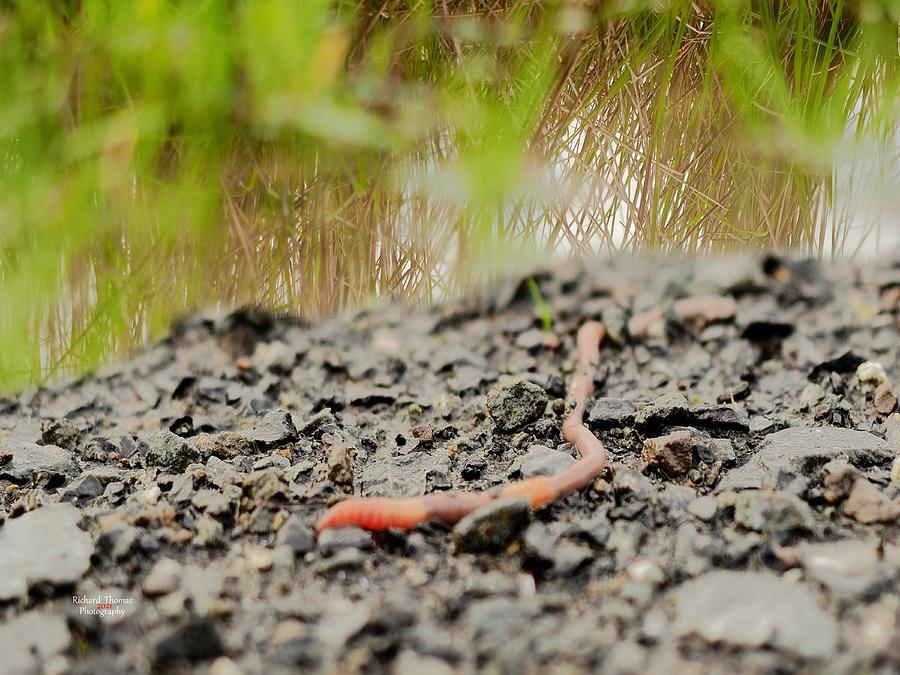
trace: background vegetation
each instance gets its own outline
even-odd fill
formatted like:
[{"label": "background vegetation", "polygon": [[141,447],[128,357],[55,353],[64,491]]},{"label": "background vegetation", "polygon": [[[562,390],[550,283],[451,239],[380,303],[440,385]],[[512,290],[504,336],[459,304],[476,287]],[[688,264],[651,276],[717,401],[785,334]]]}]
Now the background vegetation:
[{"label": "background vegetation", "polygon": [[0,388],[8,389],[88,369],[159,334],[174,315],[209,304],[259,301],[278,311],[317,314],[385,294],[421,302],[458,291],[541,256],[636,248],[705,253],[742,248],[799,246],[812,252],[840,251],[852,218],[836,197],[839,176],[853,184],[857,154],[873,157],[889,187],[896,176],[900,3],[890,0],[559,0],[0,0]]}]

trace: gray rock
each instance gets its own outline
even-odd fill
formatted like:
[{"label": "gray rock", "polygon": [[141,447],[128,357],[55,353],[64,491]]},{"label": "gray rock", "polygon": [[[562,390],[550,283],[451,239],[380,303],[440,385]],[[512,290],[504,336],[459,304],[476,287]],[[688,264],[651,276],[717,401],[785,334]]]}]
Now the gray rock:
[{"label": "gray rock", "polygon": [[123,522],[115,522],[105,528],[98,539],[97,546],[99,550],[107,554],[114,560],[120,560],[128,557],[134,549],[138,539],[138,529]]},{"label": "gray rock", "polygon": [[487,396],[487,405],[488,411],[500,431],[512,431],[537,420],[543,415],[549,399],[544,389],[536,384],[520,378],[507,385],[498,385],[491,389]]},{"label": "gray rock", "polygon": [[559,473],[576,462],[572,456],[560,451],[541,445],[531,445],[522,460],[521,465],[521,473],[524,478],[530,478],[538,476],[549,476]]},{"label": "gray rock", "polygon": [[90,557],[94,549],[90,535],[78,527],[81,517],[80,510],[70,505],[57,504],[37,509],[12,520],[0,527],[0,600],[10,600],[24,596],[32,584],[45,582],[55,586],[75,584],[90,567]]},{"label": "gray rock", "polygon": [[267,414],[253,429],[249,436],[256,444],[259,450],[265,451],[285,446],[298,440],[298,434],[290,413],[285,410],[277,410]]},{"label": "gray rock", "polygon": [[647,469],[655,469],[660,470],[670,477],[684,476],[692,468],[693,448],[693,441],[692,434],[685,430],[679,430],[666,435],[645,440],[642,457]]},{"label": "gray rock", "polygon": [[296,555],[302,555],[316,549],[316,540],[315,533],[303,521],[298,515],[292,515],[285,521],[279,529],[276,539],[277,545],[286,545],[290,547]]},{"label": "gray rock", "polygon": [[759,491],[749,490],[737,495],[735,503],[735,522],[744,527],[755,531],[769,533],[782,533],[800,531],[813,531],[815,524],[814,515],[806,503],[794,495],[783,491]]},{"label": "gray rock", "polygon": [[60,614],[51,614],[41,611],[33,610],[11,619],[0,629],[0,655],[2,655],[2,670],[10,675],[46,672],[42,667],[54,657],[68,650],[71,644],[71,636],[65,618]]},{"label": "gray rock", "polygon": [[318,541],[319,549],[324,556],[330,556],[346,549],[366,550],[372,547],[373,542],[371,534],[367,531],[358,527],[346,526],[324,530],[319,536]]},{"label": "gray rock", "polygon": [[878,437],[867,432],[833,427],[817,427],[813,428],[791,427],[766,436],[757,453],[747,464],[728,473],[719,484],[717,491],[775,487],[780,473],[791,475],[806,474],[840,455],[846,455],[853,464],[862,468],[890,462],[891,452],[886,442]]},{"label": "gray rock", "polygon": [[201,462],[201,456],[198,450],[190,445],[182,438],[167,430],[158,430],[152,434],[148,441],[148,448],[146,456],[146,462],[148,466],[156,466],[162,468],[171,473],[180,473],[186,470],[189,464]]},{"label": "gray rock", "polygon": [[749,572],[715,571],[683,584],[674,594],[676,618],[673,631],[682,636],[696,634],[708,642],[755,648],[766,645],[804,657],[821,659],[830,657],[836,650],[838,638],[838,626],[836,620],[819,606],[815,598],[804,585],[787,583],[776,576],[767,573]]},{"label": "gray rock", "polygon": [[77,476],[79,470],[72,452],[52,445],[39,446],[35,444],[23,443],[5,449],[11,452],[13,459],[0,467],[0,480],[6,479],[21,485],[31,482],[34,471],[44,471],[55,472],[71,476]]},{"label": "gray rock", "polygon": [[649,478],[637,471],[621,464],[616,464],[613,466],[614,474],[612,484],[614,492],[621,497],[626,497],[637,501],[646,502],[650,500],[655,494],[656,490]]},{"label": "gray rock", "polygon": [[464,552],[495,551],[501,550],[514,541],[530,522],[532,514],[529,499],[510,497],[495,500],[471,513],[458,522],[453,529],[453,538],[457,551]]},{"label": "gray rock", "polygon": [[846,540],[826,543],[804,543],[799,546],[799,555],[801,563],[808,576],[827,587],[831,592],[848,599],[855,599],[874,596],[900,572],[900,546],[888,545],[880,552],[878,541],[868,541]]},{"label": "gray rock", "polygon": [[597,430],[628,427],[634,425],[636,410],[634,402],[626,399],[608,398],[599,398],[589,412],[588,425]]},{"label": "gray rock", "polygon": [[424,451],[418,450],[409,453],[384,457],[378,457],[376,461],[369,461],[364,465],[359,483],[362,493],[366,495],[401,497],[410,497],[425,494],[429,474],[450,473],[450,460],[445,450]]},{"label": "gray rock", "polygon": [[715,516],[718,509],[718,503],[716,498],[710,495],[706,495],[693,500],[687,507],[688,512],[704,522],[710,522]]},{"label": "gray rock", "polygon": [[170,558],[160,558],[153,566],[141,585],[143,593],[149,597],[156,597],[168,594],[175,591],[179,588],[181,581],[182,567],[178,562]]}]

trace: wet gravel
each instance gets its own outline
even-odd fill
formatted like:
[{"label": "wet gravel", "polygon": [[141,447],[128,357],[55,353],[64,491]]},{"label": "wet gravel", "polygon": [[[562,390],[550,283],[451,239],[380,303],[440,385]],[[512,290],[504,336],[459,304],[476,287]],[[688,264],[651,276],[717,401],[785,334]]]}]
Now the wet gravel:
[{"label": "wet gravel", "polygon": [[[893,673],[900,670],[900,366],[900,261],[858,267],[769,258],[704,261],[628,259],[539,272],[535,278],[553,313],[553,336],[545,334],[524,280],[511,279],[480,295],[427,311],[388,306],[310,325],[246,310],[221,318],[194,316],[173,328],[172,336],[144,354],[81,380],[0,401],[0,672],[400,673]],[[349,494],[411,496],[449,489],[484,490],[511,480],[552,473],[570,465],[577,452],[560,437],[566,382],[574,369],[574,332],[587,319],[603,320],[609,330],[587,419],[610,453],[609,469],[591,487],[532,513],[516,499],[493,503],[451,528],[432,523],[407,532],[339,528],[315,537],[314,523],[328,505]]]}]

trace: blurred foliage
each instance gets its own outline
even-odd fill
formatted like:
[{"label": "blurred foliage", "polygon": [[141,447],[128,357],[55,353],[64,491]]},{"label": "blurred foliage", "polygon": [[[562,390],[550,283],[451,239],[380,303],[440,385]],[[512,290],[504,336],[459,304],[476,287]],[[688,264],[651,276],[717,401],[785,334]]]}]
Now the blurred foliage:
[{"label": "blurred foliage", "polygon": [[174,316],[201,306],[259,302],[281,312],[324,313],[380,295],[427,302],[550,254],[645,248],[702,253],[745,248],[798,246],[813,252],[840,250],[850,215],[836,205],[836,170],[860,148],[874,148],[887,172],[896,170],[899,3],[892,0],[715,0],[559,0],[0,0],[0,388],[7,389],[88,370],[157,336]]}]

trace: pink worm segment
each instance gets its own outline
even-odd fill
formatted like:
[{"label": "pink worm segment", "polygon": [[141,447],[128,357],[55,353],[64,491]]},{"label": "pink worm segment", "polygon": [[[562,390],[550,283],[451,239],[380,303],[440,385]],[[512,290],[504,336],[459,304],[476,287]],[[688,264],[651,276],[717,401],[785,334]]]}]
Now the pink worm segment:
[{"label": "pink worm segment", "polygon": [[539,477],[512,483],[499,490],[476,493],[444,493],[404,499],[392,498],[354,498],[343,501],[329,508],[317,524],[317,532],[338,526],[351,525],[371,530],[383,530],[391,528],[408,529],[428,520],[439,520],[448,524],[456,523],[466,515],[497,498],[515,496],[528,498],[533,509],[554,500],[572,491],[580,489],[600,475],[606,463],[606,453],[602,444],[583,423],[587,401],[593,392],[593,373],[599,361],[599,347],[606,334],[604,325],[590,320],[581,326],[577,335],[578,367],[567,396],[575,404],[564,420],[562,429],[564,440],[574,443],[582,458],[564,471],[549,477]]}]

